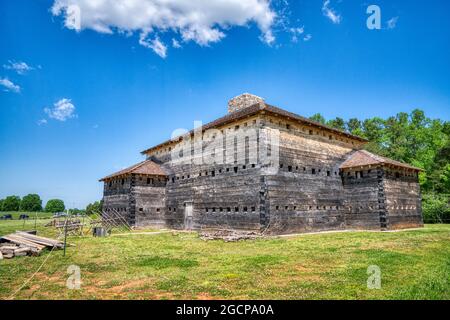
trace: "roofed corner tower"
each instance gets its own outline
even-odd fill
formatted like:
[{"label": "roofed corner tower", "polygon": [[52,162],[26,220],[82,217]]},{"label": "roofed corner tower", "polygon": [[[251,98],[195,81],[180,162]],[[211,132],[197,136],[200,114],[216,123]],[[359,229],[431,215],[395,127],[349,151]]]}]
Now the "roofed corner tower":
[{"label": "roofed corner tower", "polygon": [[264,103],[264,99],[258,96],[247,93],[244,93],[229,100],[228,105],[228,112],[230,113],[241,110],[243,109],[259,103]]}]

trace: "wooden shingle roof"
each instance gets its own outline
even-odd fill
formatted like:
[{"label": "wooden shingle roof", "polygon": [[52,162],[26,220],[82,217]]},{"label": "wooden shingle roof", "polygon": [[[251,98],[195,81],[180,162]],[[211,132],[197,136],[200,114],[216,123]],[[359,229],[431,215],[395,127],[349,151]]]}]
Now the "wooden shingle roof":
[{"label": "wooden shingle roof", "polygon": [[[290,112],[280,108],[261,102],[228,114],[204,125],[201,129],[206,130],[214,128],[237,121],[250,116],[263,112],[298,121],[312,126],[330,131],[361,142],[368,142],[368,140],[358,136],[349,133],[323,124]],[[168,140],[162,143],[141,152],[143,155],[153,150],[170,144],[176,141],[176,140]],[[191,130],[188,134],[193,134],[195,130]]]},{"label": "wooden shingle roof", "polygon": [[412,166],[408,164],[397,161],[371,153],[365,150],[359,150],[352,154],[340,167],[340,169],[349,169],[359,167],[373,166],[382,165],[386,165],[404,168],[417,171],[423,171],[422,169]]},{"label": "wooden shingle roof", "polygon": [[150,160],[146,160],[117,172],[100,179],[100,181],[105,181],[111,179],[115,177],[131,174],[151,175],[154,176],[167,176],[167,174],[162,167],[158,164]]}]

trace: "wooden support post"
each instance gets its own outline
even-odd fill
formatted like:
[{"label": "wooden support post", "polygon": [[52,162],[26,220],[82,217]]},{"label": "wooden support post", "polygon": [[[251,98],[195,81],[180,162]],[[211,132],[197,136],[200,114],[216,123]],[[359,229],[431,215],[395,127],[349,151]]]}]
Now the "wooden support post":
[{"label": "wooden support post", "polygon": [[64,229],[64,251],[63,256],[67,255],[66,254],[67,238],[67,221],[68,217],[66,217],[66,219]]}]

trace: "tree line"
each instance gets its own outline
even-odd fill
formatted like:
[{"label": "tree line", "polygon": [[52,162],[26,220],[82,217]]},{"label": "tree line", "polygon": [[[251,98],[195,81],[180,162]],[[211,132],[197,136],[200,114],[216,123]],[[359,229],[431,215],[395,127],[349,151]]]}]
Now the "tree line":
[{"label": "tree line", "polygon": [[[57,199],[51,199],[47,201],[45,207],[43,207],[41,197],[37,194],[29,194],[21,198],[19,196],[13,195],[9,196],[4,199],[0,199],[0,212],[49,212],[51,213],[64,212],[66,208],[63,200]],[[96,202],[88,204],[85,209],[68,209],[69,214],[86,214],[90,215],[92,214],[101,212],[101,204],[98,200]]]},{"label": "tree line", "polygon": [[376,154],[394,159],[420,168],[424,170],[419,176],[419,181],[423,195],[423,206],[424,218],[426,222],[450,222],[450,122],[439,119],[432,119],[426,116],[424,110],[416,109],[409,113],[401,112],[385,119],[377,117],[362,120],[357,118],[345,119],[338,117],[327,121],[320,113],[314,114],[310,119],[343,131],[365,138],[370,141],[364,148]]}]

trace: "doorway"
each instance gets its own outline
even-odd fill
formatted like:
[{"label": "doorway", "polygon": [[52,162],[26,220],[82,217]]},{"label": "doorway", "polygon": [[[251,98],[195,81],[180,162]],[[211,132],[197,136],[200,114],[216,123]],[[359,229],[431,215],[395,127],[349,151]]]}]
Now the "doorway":
[{"label": "doorway", "polygon": [[185,203],[184,208],[184,226],[185,230],[192,230],[193,224],[193,204],[191,203]]}]

